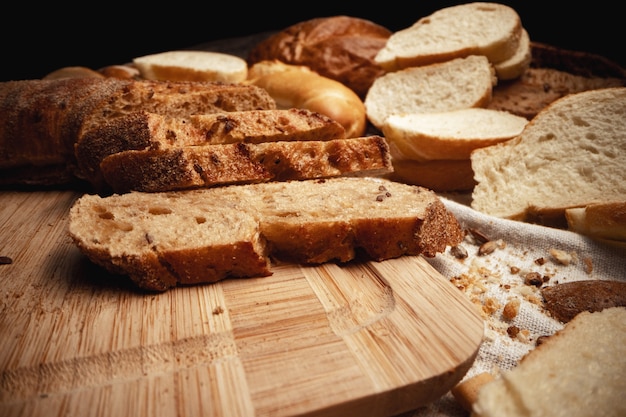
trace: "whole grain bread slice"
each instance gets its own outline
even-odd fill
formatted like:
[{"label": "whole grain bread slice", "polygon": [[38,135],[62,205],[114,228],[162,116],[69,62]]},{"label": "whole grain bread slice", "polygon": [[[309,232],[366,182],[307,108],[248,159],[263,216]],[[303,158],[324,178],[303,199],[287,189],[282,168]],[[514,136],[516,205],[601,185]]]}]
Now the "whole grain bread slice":
[{"label": "whole grain bread slice", "polygon": [[132,191],[159,192],[229,184],[326,178],[344,175],[362,175],[377,176],[393,172],[388,145],[385,139],[379,136],[366,137],[327,140],[321,141],[279,141],[259,143],[235,143],[200,146],[189,146],[151,150],[130,150],[115,153],[103,159],[100,166],[106,183],[111,186],[114,192],[121,193]]},{"label": "whole grain bread slice", "polygon": [[109,196],[85,195],[79,198],[70,209],[69,233],[74,243],[92,261],[114,273],[127,275],[142,289],[162,291],[177,285],[215,282],[228,277],[250,277],[271,275],[271,256],[285,261],[315,264],[332,261],[347,262],[361,256],[378,261],[405,255],[423,255],[432,258],[448,246],[459,244],[465,235],[459,223],[434,192],[427,189],[373,177],[339,177],[321,180],[289,181],[227,186],[175,192],[151,193],[134,192]]},{"label": "whole grain bread slice", "polygon": [[327,140],[345,137],[345,130],[339,123],[321,114],[302,109],[272,109],[211,113],[213,114],[196,114],[183,117],[158,114],[143,111],[131,113],[108,120],[102,120],[100,124],[82,132],[78,142],[75,147],[76,158],[83,177],[100,189],[104,186],[100,164],[109,155],[128,150],[158,150],[208,144],[251,143],[300,140]]}]

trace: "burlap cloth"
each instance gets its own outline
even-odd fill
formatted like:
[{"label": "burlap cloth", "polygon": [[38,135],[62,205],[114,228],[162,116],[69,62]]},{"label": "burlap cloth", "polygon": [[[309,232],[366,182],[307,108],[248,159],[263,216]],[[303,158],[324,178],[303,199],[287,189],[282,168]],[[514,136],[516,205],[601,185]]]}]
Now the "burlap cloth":
[{"label": "burlap cloth", "polygon": [[[478,255],[479,242],[469,237],[461,245],[467,250],[468,258],[460,259],[448,251],[428,260],[431,265],[463,291],[482,312],[485,322],[485,334],[475,362],[466,375],[465,379],[485,371],[495,373],[513,368],[523,356],[533,348],[539,336],[550,335],[562,328],[563,324],[549,316],[543,305],[538,287],[524,283],[524,278],[528,272],[538,272],[545,281],[542,286],[577,280],[626,280],[626,249],[601,243],[573,232],[491,217],[471,209],[466,204],[442,197],[445,204],[465,228],[476,230],[498,244],[492,254]],[[439,400],[425,408],[402,415],[415,417],[446,416],[466,417],[468,413],[463,410],[451,394],[448,393]],[[520,300],[518,314],[511,319],[505,319],[502,313],[505,305],[512,300]],[[519,331],[515,337],[506,331],[516,327]],[[567,265],[562,261],[570,259]]]}]

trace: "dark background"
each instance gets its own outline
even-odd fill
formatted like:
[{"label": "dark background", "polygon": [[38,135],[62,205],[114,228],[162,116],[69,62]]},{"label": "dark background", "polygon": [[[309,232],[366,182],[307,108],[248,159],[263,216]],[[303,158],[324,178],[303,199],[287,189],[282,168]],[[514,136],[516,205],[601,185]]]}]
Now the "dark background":
[{"label": "dark background", "polygon": [[[418,19],[442,7],[462,3],[437,1],[423,2],[391,1],[385,0],[366,5],[341,6],[339,1],[329,4],[314,2],[273,3],[258,1],[250,6],[240,2],[167,2],[165,7],[148,3],[128,3],[106,2],[67,6],[54,2],[41,6],[28,2],[12,6],[10,12],[3,12],[1,30],[3,48],[0,64],[1,80],[39,78],[52,71],[64,66],[85,66],[95,69],[108,65],[127,63],[137,56],[170,50],[187,48],[215,40],[283,29],[292,24],[311,18],[343,14],[369,19],[394,31],[408,27]],[[626,66],[624,42],[626,38],[626,21],[618,8],[619,2],[601,1],[585,2],[583,6],[575,6],[573,2],[551,4],[547,1],[534,3],[528,1],[504,2],[517,10],[533,41],[542,42],[563,48],[597,53]]]}]

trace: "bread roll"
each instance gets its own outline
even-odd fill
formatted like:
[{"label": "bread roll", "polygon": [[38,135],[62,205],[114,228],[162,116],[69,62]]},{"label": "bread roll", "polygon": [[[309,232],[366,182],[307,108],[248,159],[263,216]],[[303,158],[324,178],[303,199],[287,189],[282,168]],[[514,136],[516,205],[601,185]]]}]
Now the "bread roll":
[{"label": "bread roll", "polygon": [[383,74],[382,68],[373,61],[374,56],[385,44],[392,32],[384,27],[367,20],[348,16],[333,16],[317,18],[297,23],[273,35],[256,45],[249,53],[248,62],[250,66],[262,61],[275,59],[288,64],[306,66],[321,75],[340,82],[354,91],[359,97],[364,98],[374,79]]},{"label": "bread roll", "polygon": [[364,104],[355,92],[339,82],[320,75],[305,66],[289,65],[276,60],[259,62],[248,69],[249,77],[247,82],[267,90],[274,100],[279,108],[303,108],[323,114],[335,120],[344,126],[347,138],[363,136],[367,126],[367,121]]}]

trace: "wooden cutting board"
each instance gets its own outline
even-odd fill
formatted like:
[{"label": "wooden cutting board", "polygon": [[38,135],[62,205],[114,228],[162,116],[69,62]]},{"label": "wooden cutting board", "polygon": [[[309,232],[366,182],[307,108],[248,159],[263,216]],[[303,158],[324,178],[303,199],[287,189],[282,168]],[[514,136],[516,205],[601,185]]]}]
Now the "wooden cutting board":
[{"label": "wooden cutting board", "polygon": [[87,261],[71,242],[67,234],[68,210],[78,194],[70,191],[0,191],[0,256],[10,257],[13,263],[0,265],[0,415],[5,416],[301,416],[389,416],[420,407],[438,399],[461,379],[473,362],[482,339],[484,325],[477,310],[464,295],[420,257],[404,257],[388,261],[307,267],[277,264],[273,276],[255,279],[230,279],[216,284],[177,288],[160,294],[140,292],[124,278],[111,275]]}]

